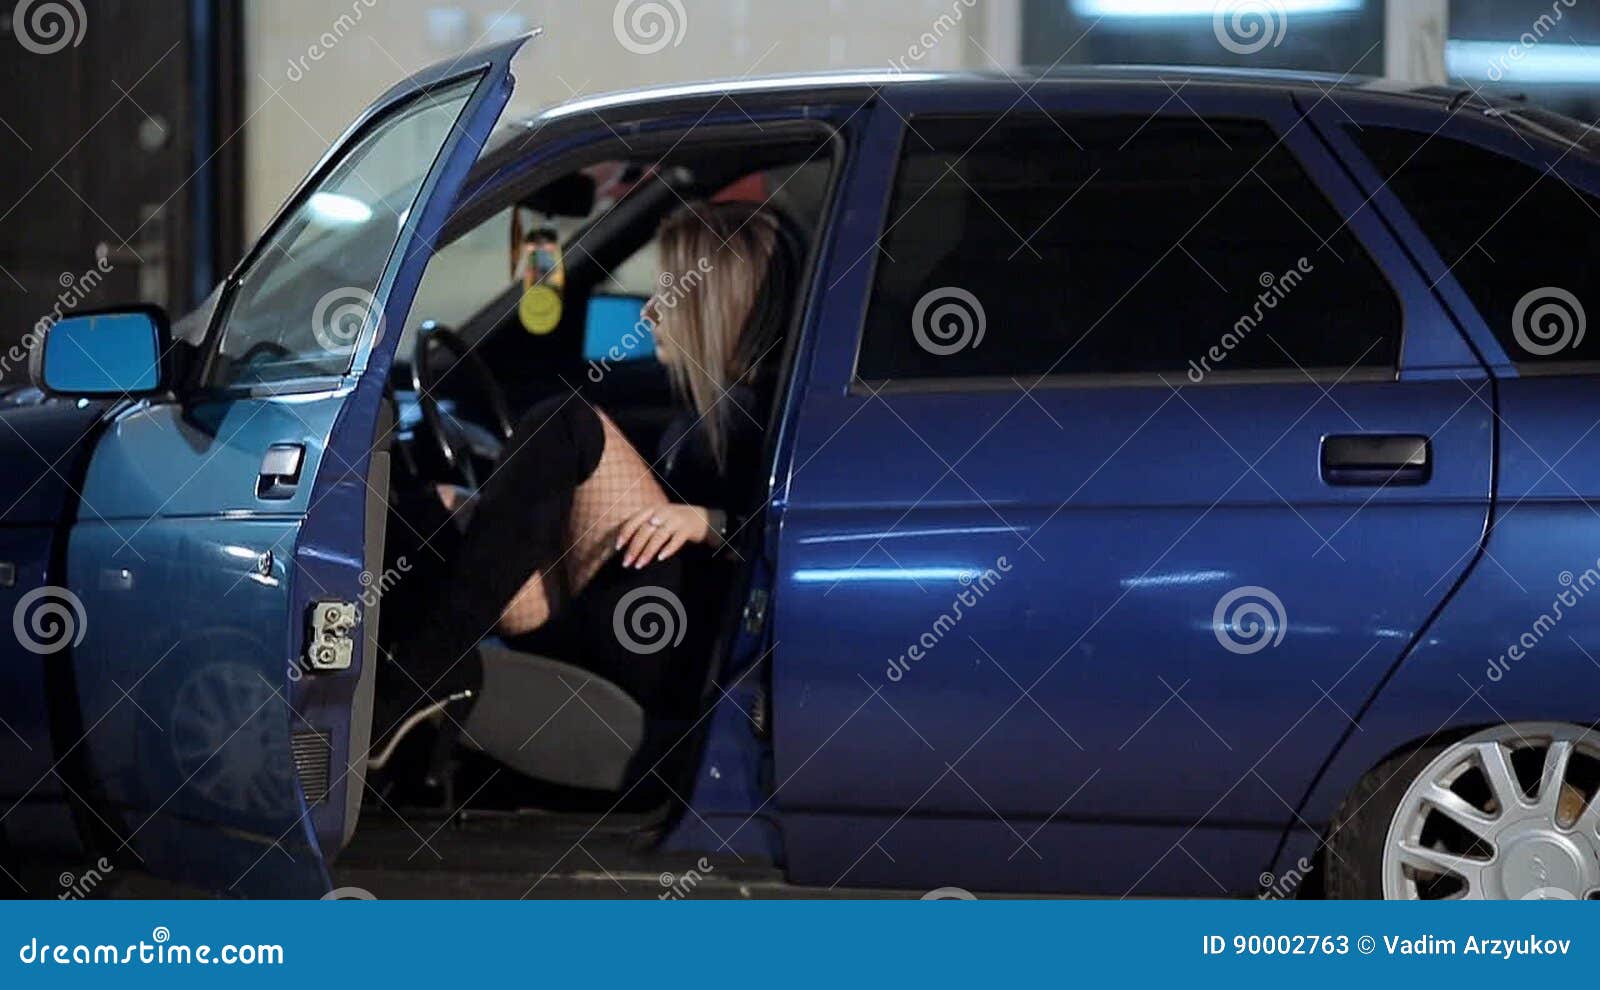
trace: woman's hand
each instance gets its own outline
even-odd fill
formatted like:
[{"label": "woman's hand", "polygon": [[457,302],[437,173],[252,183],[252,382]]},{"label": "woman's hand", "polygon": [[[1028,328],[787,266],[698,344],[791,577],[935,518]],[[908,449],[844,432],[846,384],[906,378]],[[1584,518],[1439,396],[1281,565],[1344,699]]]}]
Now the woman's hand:
[{"label": "woman's hand", "polygon": [[616,549],[623,552],[623,566],[639,569],[650,563],[667,559],[688,543],[710,543],[718,540],[712,520],[712,511],[704,507],[673,503],[667,503],[638,513],[626,520],[618,530]]}]

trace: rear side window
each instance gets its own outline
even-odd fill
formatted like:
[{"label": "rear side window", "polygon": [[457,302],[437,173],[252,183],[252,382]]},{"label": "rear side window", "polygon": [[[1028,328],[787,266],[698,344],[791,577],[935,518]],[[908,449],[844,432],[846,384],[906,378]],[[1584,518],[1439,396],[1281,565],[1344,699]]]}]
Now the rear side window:
[{"label": "rear side window", "polygon": [[1143,376],[1153,384],[1260,377],[1301,379],[1302,370],[1331,378],[1358,369],[1394,369],[1402,319],[1399,301],[1380,271],[1273,131],[1260,121],[1188,118],[1019,116],[1003,118],[917,118],[907,132],[856,370],[862,380],[969,377],[1034,378],[1046,375]]},{"label": "rear side window", "polygon": [[1600,201],[1547,171],[1465,142],[1407,130],[1367,127],[1349,132],[1427,236],[1513,361],[1532,366],[1600,360],[1600,335],[1587,334],[1587,314],[1600,312],[1595,279],[1600,276]]}]

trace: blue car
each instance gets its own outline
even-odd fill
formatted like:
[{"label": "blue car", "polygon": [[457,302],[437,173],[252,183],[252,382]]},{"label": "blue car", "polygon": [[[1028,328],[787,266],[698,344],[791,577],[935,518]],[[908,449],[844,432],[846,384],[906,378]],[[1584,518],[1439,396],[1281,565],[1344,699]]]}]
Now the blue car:
[{"label": "blue car", "polygon": [[[1600,137],[1569,119],[1467,91],[1315,76],[1176,69],[1077,69],[1024,78],[903,72],[745,80],[573,100],[525,120],[502,120],[518,70],[535,74],[544,40],[518,40],[429,69],[388,91],[335,143],[204,309],[172,325],[155,309],[54,312],[33,331],[35,386],[4,397],[0,601],[14,618],[0,669],[0,864],[20,889],[52,895],[58,863],[87,863],[229,896],[315,897],[348,889],[491,895],[598,894],[892,892],[1387,898],[1600,899],[1600,334],[1585,333],[1600,277]],[[689,642],[680,681],[698,695],[695,718],[672,720],[577,655],[531,656],[503,637],[483,641],[484,687],[524,720],[480,727],[453,696],[388,724],[389,656],[439,614],[437,573],[459,528],[438,506],[494,472],[519,417],[553,395],[603,407],[640,450],[655,449],[675,401],[649,339],[654,232],[684,202],[732,198],[769,203],[803,239],[806,256],[761,459],[762,510],[737,533],[739,564],[717,595],[662,601],[593,634]]]}]

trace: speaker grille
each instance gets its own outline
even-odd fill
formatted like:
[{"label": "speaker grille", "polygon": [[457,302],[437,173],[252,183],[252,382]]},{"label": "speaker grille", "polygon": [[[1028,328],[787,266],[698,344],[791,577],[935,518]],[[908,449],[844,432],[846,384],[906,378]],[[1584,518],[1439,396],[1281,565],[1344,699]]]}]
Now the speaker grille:
[{"label": "speaker grille", "polygon": [[330,786],[330,772],[332,749],[330,735],[307,728],[292,732],[291,745],[294,761],[308,804],[315,805],[327,799]]}]

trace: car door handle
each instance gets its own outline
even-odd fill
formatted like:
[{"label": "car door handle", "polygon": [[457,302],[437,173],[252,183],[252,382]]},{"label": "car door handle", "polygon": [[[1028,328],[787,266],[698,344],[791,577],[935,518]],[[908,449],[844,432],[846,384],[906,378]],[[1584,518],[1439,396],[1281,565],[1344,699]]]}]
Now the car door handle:
[{"label": "car door handle", "polygon": [[1379,486],[1396,485],[1419,485],[1427,482],[1431,476],[1431,445],[1428,437],[1420,435],[1384,434],[1325,435],[1321,448],[1321,473],[1325,482],[1334,485]]},{"label": "car door handle", "polygon": [[289,499],[294,493],[300,479],[306,445],[298,443],[279,443],[270,446],[263,458],[258,476],[256,491],[258,499],[273,500]]}]

